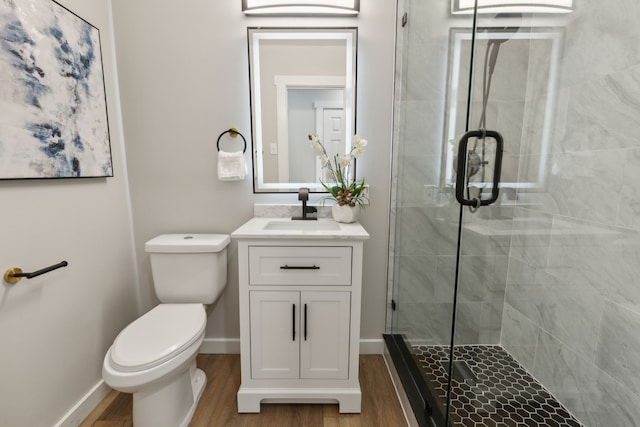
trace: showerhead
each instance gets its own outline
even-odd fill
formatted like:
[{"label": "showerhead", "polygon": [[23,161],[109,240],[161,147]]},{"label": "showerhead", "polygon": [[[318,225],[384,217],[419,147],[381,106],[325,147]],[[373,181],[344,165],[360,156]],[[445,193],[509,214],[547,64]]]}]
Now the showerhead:
[{"label": "showerhead", "polygon": [[[488,62],[488,69],[489,75],[493,74],[497,60],[501,44],[512,38],[516,32],[520,30],[520,25],[514,26],[506,26],[491,25],[491,26],[482,28],[480,32],[486,32],[491,34],[491,38],[488,39],[487,46],[488,53],[490,51]],[[492,22],[508,20],[515,21],[520,23],[522,19],[522,14],[518,13],[499,13],[494,18]],[[495,34],[501,34],[498,36]]]},{"label": "showerhead", "polygon": [[[489,26],[480,28],[479,32],[486,32],[494,34],[496,33],[500,33],[500,38],[493,38],[489,39],[489,43],[494,44],[501,44],[512,38],[514,34],[520,30],[521,26],[517,25],[503,26],[497,24],[504,23],[505,20],[515,21],[519,24],[522,20],[522,13],[500,13],[496,14]],[[501,36],[503,32],[505,36]]]}]

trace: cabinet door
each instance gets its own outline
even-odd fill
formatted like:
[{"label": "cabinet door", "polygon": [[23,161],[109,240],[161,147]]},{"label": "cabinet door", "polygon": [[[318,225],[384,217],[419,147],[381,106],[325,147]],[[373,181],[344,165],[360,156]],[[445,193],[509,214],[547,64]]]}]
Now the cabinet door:
[{"label": "cabinet door", "polygon": [[350,324],[350,292],[302,291],[301,296],[301,308],[302,326],[300,346],[300,377],[307,379],[348,379]]},{"label": "cabinet door", "polygon": [[300,331],[299,317],[300,313],[300,294],[296,291],[250,291],[250,328],[251,360],[251,377],[255,379],[286,379],[299,378],[299,353]]}]

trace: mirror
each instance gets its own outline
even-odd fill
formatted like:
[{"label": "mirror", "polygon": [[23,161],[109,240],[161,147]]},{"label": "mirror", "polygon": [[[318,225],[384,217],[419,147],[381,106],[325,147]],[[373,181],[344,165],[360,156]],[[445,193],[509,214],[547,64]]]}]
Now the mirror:
[{"label": "mirror", "polygon": [[[542,27],[538,28],[501,27],[497,28],[481,28],[476,35],[476,47],[479,64],[476,78],[479,83],[474,85],[471,101],[470,128],[477,129],[485,102],[482,90],[482,59],[487,51],[489,41],[498,40],[501,46],[492,85],[486,113],[487,128],[498,130],[504,138],[501,187],[533,190],[543,188],[548,166],[547,161],[554,117],[557,76],[563,30],[559,28]],[[465,131],[466,119],[466,108],[459,108],[467,103],[466,84],[469,66],[468,60],[472,46],[472,33],[467,29],[452,29],[451,36],[449,74],[450,87],[447,99],[447,110],[441,184],[443,188],[453,186],[455,182],[454,160],[459,138]],[[492,167],[488,165],[484,174],[477,174],[472,181],[472,185],[482,188],[489,188],[492,184],[488,182],[493,173]],[[493,154],[488,152],[488,157],[493,159]]]},{"label": "mirror", "polygon": [[300,187],[308,187],[313,192],[324,192],[320,183],[322,168],[308,138],[309,133],[316,134],[331,154],[347,154],[351,148],[351,139],[355,131],[355,101],[357,28],[318,28],[312,29],[248,28],[252,126],[254,192],[297,192]]}]

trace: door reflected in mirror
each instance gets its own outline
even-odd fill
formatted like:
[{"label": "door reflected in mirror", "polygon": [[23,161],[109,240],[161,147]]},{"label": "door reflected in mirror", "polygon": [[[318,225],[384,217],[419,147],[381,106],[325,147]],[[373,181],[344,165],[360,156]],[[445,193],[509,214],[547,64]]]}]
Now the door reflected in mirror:
[{"label": "door reflected in mirror", "polygon": [[297,192],[300,187],[307,187],[316,192],[325,191],[319,181],[325,179],[321,165],[308,139],[308,133],[316,133],[331,155],[349,153],[351,137],[355,132],[355,100],[357,28],[294,29],[272,28],[248,28],[252,124],[254,192]]}]

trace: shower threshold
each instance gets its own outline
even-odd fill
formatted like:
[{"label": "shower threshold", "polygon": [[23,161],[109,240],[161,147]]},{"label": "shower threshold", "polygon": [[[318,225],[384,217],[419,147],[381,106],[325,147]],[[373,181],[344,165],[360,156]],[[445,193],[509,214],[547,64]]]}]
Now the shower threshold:
[{"label": "shower threshold", "polygon": [[[484,426],[507,427],[516,426],[583,427],[555,398],[499,345],[463,345],[455,347],[449,425],[453,427],[462,426]],[[413,346],[412,351],[418,364],[422,369],[430,390],[435,393],[434,400],[438,409],[444,410],[446,403],[446,393],[448,382],[449,346]]]}]

